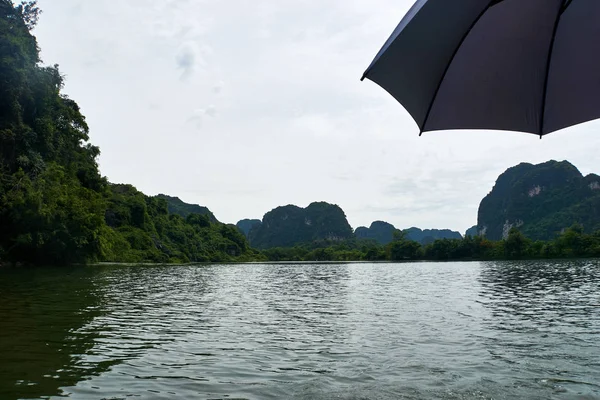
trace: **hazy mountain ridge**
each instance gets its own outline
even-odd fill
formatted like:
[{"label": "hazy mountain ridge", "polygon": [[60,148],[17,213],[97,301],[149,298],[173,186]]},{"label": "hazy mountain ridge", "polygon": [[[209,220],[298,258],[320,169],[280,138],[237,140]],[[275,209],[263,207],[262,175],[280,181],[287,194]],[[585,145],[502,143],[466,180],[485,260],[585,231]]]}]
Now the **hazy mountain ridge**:
[{"label": "hazy mountain ridge", "polygon": [[257,229],[262,225],[262,221],[258,219],[245,219],[237,222],[236,226],[246,237],[247,238],[249,237],[250,233],[253,229]]},{"label": "hazy mountain ridge", "polygon": [[422,230],[419,228],[413,227],[405,230],[408,239],[413,240],[420,243],[424,245],[431,243],[436,240],[445,239],[462,239],[462,236],[459,232],[448,229],[428,229]]},{"label": "hazy mountain ridge", "polygon": [[[369,228],[363,227],[358,227],[355,232],[356,237],[359,239],[370,239],[374,240],[380,244],[385,245],[394,240],[394,231],[399,230],[393,225],[383,221],[374,221]],[[416,227],[413,227],[403,230],[407,239],[412,240],[425,245],[439,239],[461,239],[462,235],[458,232],[447,229],[427,229],[423,230]]]}]

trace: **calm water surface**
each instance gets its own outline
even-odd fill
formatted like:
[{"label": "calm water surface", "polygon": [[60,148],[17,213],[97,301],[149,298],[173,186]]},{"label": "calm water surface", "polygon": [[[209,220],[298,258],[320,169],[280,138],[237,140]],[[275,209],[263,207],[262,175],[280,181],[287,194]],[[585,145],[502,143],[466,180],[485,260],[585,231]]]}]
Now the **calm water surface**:
[{"label": "calm water surface", "polygon": [[71,269],[0,269],[0,399],[69,397],[76,399],[543,399],[600,399],[600,261],[569,262],[279,265],[232,265],[164,267],[102,267]]}]

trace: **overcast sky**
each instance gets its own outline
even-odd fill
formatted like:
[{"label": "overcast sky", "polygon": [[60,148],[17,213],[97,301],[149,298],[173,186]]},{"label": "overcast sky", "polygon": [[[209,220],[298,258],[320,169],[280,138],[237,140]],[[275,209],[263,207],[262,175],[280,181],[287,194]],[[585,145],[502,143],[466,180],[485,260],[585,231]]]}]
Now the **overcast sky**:
[{"label": "overcast sky", "polygon": [[499,173],[520,162],[543,162],[551,159],[572,161],[583,173],[599,172],[600,125],[597,121],[546,136],[543,140],[529,134],[485,131],[428,133],[419,138],[417,127],[405,110],[388,94],[370,81],[359,82],[362,73],[413,2],[408,0],[66,0],[39,0],[43,13],[36,31],[45,64],[57,63],[67,78],[65,93],[78,102],[90,126],[92,143],[101,147],[100,172],[116,183],[130,183],[147,194],[169,193],[189,202],[208,206],[221,221],[234,223],[243,218],[259,218],[278,205],[295,204],[304,207],[313,201],[325,201],[342,206],[353,228],[383,219],[398,227],[449,228],[462,232],[476,223],[478,204],[491,189]]}]

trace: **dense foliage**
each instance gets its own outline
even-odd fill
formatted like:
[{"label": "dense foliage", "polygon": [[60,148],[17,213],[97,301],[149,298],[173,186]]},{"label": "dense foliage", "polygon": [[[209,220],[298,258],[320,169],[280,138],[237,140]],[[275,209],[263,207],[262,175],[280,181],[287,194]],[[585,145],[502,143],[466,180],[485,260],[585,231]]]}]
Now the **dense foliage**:
[{"label": "dense foliage", "polygon": [[217,222],[217,220],[213,213],[206,207],[195,204],[186,203],[177,197],[169,196],[164,194],[160,194],[155,197],[160,199],[164,199],[167,203],[169,213],[176,214],[185,218],[190,214],[194,214],[207,215],[211,222]]},{"label": "dense foliage", "polygon": [[105,220],[108,227],[102,255],[103,261],[128,262],[157,262],[166,263],[232,261],[251,261],[261,259],[260,255],[249,247],[244,235],[234,226],[211,221],[210,215],[193,213],[184,218],[177,214],[169,213],[167,201],[163,198],[146,196],[130,185],[110,185],[111,196],[105,214]]},{"label": "dense foliage", "polygon": [[0,227],[0,259],[37,263],[45,262],[58,263],[79,262],[96,259],[100,253],[100,235],[103,221],[106,181],[99,175],[96,160],[100,150],[88,143],[88,127],[76,103],[61,93],[63,79],[57,67],[39,67],[39,51],[36,40],[29,32],[37,20],[39,11],[33,1],[15,7],[10,0],[0,0],[0,105]]},{"label": "dense foliage", "polygon": [[96,160],[100,153],[98,148],[88,143],[88,127],[78,105],[61,92],[64,80],[57,67],[41,67],[36,39],[29,31],[35,26],[39,13],[35,0],[16,6],[9,0],[0,0],[0,263],[51,264],[62,265],[97,261],[160,262],[213,261],[243,261],[261,259],[260,255],[249,248],[246,239],[235,227],[218,223],[208,209],[198,206],[187,205],[176,198],[146,196],[129,185],[111,185],[100,175]]}]

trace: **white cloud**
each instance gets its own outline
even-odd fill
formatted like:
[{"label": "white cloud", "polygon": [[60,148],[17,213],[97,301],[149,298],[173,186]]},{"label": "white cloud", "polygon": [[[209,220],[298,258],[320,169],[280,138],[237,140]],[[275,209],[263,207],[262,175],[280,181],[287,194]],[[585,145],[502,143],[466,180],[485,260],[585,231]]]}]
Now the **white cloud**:
[{"label": "white cloud", "polygon": [[206,117],[215,118],[218,112],[214,105],[210,105],[205,108],[200,108],[195,110],[192,115],[187,121],[191,123],[196,126],[196,128],[200,129],[203,127]]},{"label": "white cloud", "polygon": [[183,46],[177,55],[177,64],[178,68],[182,70],[182,78],[188,78],[193,72],[196,67],[197,58],[196,51],[192,46],[188,44]]}]

